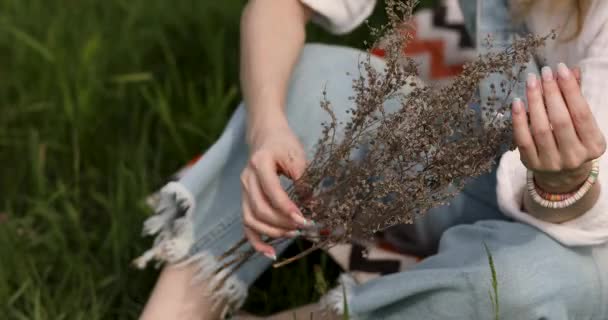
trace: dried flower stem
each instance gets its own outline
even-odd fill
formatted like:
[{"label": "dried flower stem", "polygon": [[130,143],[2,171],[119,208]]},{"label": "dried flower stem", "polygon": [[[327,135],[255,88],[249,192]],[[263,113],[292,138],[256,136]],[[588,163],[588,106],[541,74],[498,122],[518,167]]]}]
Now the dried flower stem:
[{"label": "dried flower stem", "polygon": [[277,268],[281,267],[298,260],[317,250],[321,248],[326,248],[324,247],[330,243],[326,240],[320,243],[316,243],[311,247],[292,257],[284,259],[279,262],[273,264],[273,268]]}]

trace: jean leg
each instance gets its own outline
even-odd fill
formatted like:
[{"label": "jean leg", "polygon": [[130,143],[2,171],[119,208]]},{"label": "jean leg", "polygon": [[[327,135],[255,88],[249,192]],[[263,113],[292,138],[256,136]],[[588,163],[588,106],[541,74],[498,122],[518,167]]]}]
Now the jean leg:
[{"label": "jean leg", "polygon": [[349,310],[365,319],[492,319],[495,311],[492,300],[492,273],[484,244],[492,254],[497,280],[500,319],[546,320],[589,319],[602,303],[600,276],[593,257],[593,248],[586,247],[570,248],[563,246],[533,227],[519,223],[497,220],[488,220],[469,225],[461,225],[448,229],[441,238],[437,254],[425,259],[410,270],[382,277],[352,288],[348,294]]}]

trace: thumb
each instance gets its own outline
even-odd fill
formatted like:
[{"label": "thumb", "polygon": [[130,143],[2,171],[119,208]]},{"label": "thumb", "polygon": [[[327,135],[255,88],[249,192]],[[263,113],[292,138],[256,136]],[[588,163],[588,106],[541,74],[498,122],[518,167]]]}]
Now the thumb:
[{"label": "thumb", "polygon": [[286,159],[283,159],[280,164],[283,172],[288,177],[293,180],[298,180],[304,173],[306,171],[307,165],[306,157],[303,153],[292,150],[288,150],[286,155]]}]

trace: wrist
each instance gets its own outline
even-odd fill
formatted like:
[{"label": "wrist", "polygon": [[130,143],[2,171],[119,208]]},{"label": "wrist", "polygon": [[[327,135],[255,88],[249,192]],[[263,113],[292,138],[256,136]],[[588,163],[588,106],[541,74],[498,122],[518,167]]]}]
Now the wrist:
[{"label": "wrist", "polygon": [[549,173],[543,172],[534,172],[534,180],[538,187],[542,190],[549,193],[568,193],[577,190],[586,180],[588,178],[592,168],[592,163],[590,160],[580,167],[574,170],[558,172],[558,173],[553,172]]},{"label": "wrist", "polygon": [[[591,168],[584,182],[576,187],[576,190],[572,189],[567,192],[560,192],[566,188],[554,192],[548,192],[537,184],[534,171],[528,171],[527,180],[527,195],[524,199],[524,206],[528,212],[535,216],[541,215],[545,216],[543,220],[554,222],[563,222],[580,215],[585,212],[597,202],[598,189],[599,161],[596,159],[591,162]],[[569,172],[570,176],[568,180],[570,180],[579,173]],[[541,180],[546,183],[548,181],[560,181],[556,178]],[[575,171],[586,171],[586,165],[581,168]],[[555,216],[552,212],[560,212],[559,216]],[[568,212],[566,216],[560,217],[564,212]],[[550,185],[543,188],[555,187]],[[562,176],[561,181],[566,181]],[[561,210],[568,208],[566,211]]]},{"label": "wrist", "polygon": [[266,112],[262,114],[252,112],[247,118],[247,123],[246,140],[249,145],[255,145],[260,144],[263,139],[267,136],[278,130],[289,128],[289,125],[286,117],[282,109],[277,109],[270,112]]}]

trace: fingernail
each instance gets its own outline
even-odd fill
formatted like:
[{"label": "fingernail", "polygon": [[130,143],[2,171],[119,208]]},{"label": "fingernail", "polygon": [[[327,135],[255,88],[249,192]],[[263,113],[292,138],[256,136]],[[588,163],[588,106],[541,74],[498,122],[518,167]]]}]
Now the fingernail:
[{"label": "fingernail", "polygon": [[301,235],[303,233],[299,230],[292,230],[294,231],[290,231],[286,233],[286,236],[289,238],[295,238]]},{"label": "fingernail", "polygon": [[532,73],[529,73],[527,79],[527,86],[530,88],[535,88],[537,85],[537,78],[536,74]]},{"label": "fingernail", "polygon": [[562,79],[566,79],[570,78],[571,74],[571,72],[567,66],[563,63],[559,63],[557,66],[557,70],[558,74]]},{"label": "fingernail", "polygon": [[522,101],[520,98],[516,97],[513,99],[512,108],[512,112],[516,114],[522,113],[521,112],[523,108],[522,105]]},{"label": "fingernail", "polygon": [[553,80],[553,73],[550,67],[546,66],[544,66],[541,70],[542,77],[544,81],[549,81]]},{"label": "fingernail", "polygon": [[277,256],[274,254],[268,253],[264,253],[264,257],[265,256],[270,259],[274,261],[278,260],[277,259]]},{"label": "fingernail", "polygon": [[297,213],[293,212],[291,214],[292,219],[299,225],[303,226],[307,226],[308,222],[308,220],[304,218],[304,217]]}]

